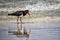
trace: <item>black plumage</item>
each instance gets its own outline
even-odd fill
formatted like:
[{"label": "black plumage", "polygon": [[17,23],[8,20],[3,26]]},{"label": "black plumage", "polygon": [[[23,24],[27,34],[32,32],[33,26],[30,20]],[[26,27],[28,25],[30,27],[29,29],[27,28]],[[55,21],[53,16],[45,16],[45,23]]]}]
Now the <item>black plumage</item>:
[{"label": "black plumage", "polygon": [[7,15],[14,16],[19,16],[23,15],[24,16],[28,14],[29,12],[29,10],[24,10],[26,11],[17,11],[13,13]]}]

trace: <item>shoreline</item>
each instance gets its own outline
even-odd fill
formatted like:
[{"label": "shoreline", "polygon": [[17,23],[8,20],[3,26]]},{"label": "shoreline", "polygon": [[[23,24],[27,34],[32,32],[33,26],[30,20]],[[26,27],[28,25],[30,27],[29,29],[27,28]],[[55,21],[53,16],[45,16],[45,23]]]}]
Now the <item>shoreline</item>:
[{"label": "shoreline", "polygon": [[[60,21],[60,17],[50,17],[46,16],[48,17],[43,17],[33,18],[29,18],[23,19],[22,17],[22,21],[25,22],[47,22],[56,21]],[[8,18],[9,19],[1,20],[0,21],[1,22],[16,22],[16,19],[12,19],[12,20]]]}]

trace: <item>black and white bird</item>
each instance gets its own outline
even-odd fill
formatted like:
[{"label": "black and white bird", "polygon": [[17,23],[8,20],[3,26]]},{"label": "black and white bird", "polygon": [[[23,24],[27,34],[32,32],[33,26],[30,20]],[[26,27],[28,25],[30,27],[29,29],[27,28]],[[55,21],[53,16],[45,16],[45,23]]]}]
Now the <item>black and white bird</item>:
[{"label": "black and white bird", "polygon": [[[10,16],[17,16],[17,24],[18,22],[19,16],[23,15],[24,16],[28,14],[30,16],[29,10],[26,10],[22,11],[17,11],[13,13],[7,15]],[[20,18],[21,23],[22,21],[20,16]]]}]

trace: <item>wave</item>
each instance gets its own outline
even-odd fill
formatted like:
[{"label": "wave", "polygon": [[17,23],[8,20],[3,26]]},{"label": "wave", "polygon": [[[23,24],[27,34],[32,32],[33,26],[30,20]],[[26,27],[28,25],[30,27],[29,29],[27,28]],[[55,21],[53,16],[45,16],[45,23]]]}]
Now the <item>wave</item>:
[{"label": "wave", "polygon": [[[4,8],[4,10],[7,9],[7,5],[9,7],[9,9],[13,10],[13,8],[12,7],[14,7],[16,5],[16,8],[17,8],[16,11],[17,9],[21,9],[22,10],[28,9],[32,11],[45,11],[45,10],[55,10],[55,9],[59,9],[60,8],[60,3],[57,4],[57,3],[54,4],[54,3],[49,3],[45,1],[37,1],[36,3],[35,1],[31,1],[31,2],[29,2],[27,1],[25,2],[25,1],[23,3],[16,3],[14,4],[14,3],[6,3],[3,8]],[[20,7],[20,5],[24,5]],[[4,8],[5,6],[6,8]],[[21,4],[19,5],[19,4]],[[1,7],[3,7],[1,6]],[[21,7],[23,7],[21,8]],[[22,1],[21,2],[22,2]],[[10,5],[10,6],[9,5]],[[12,6],[11,6],[12,5]],[[17,7],[18,7],[18,8]],[[14,9],[15,9],[15,8]],[[2,9],[1,9],[2,10]]]},{"label": "wave", "polygon": [[[51,15],[55,13],[54,11],[58,10],[59,11],[60,10],[60,1],[59,0],[51,0],[51,1],[50,0],[29,0],[28,1],[26,0],[26,1],[19,1],[19,2],[18,1],[14,3],[14,2],[9,2],[4,4],[0,4],[0,13],[2,10],[3,12],[8,12],[8,13],[14,12],[18,10],[26,10],[26,9],[30,10],[32,13],[37,12],[38,13],[38,12],[41,13],[41,12],[44,13],[44,12],[49,13],[49,16],[52,10],[54,10]],[[59,9],[59,10],[58,10]],[[47,12],[48,11],[48,12]]]}]

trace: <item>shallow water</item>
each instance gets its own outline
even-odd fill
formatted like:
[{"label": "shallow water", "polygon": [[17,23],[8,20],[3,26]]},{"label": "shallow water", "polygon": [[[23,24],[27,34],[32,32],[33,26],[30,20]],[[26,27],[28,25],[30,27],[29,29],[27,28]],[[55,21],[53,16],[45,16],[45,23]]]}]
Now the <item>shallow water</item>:
[{"label": "shallow water", "polygon": [[40,22],[32,23],[26,23],[22,24],[24,28],[25,26],[27,30],[30,28],[31,28],[31,33],[29,38],[23,37],[18,36],[20,35],[12,35],[7,32],[10,30],[17,30],[16,25],[16,23],[14,22],[10,22],[0,23],[0,40],[60,40],[60,22],[56,22],[52,21],[53,22],[42,22],[38,23]]}]

